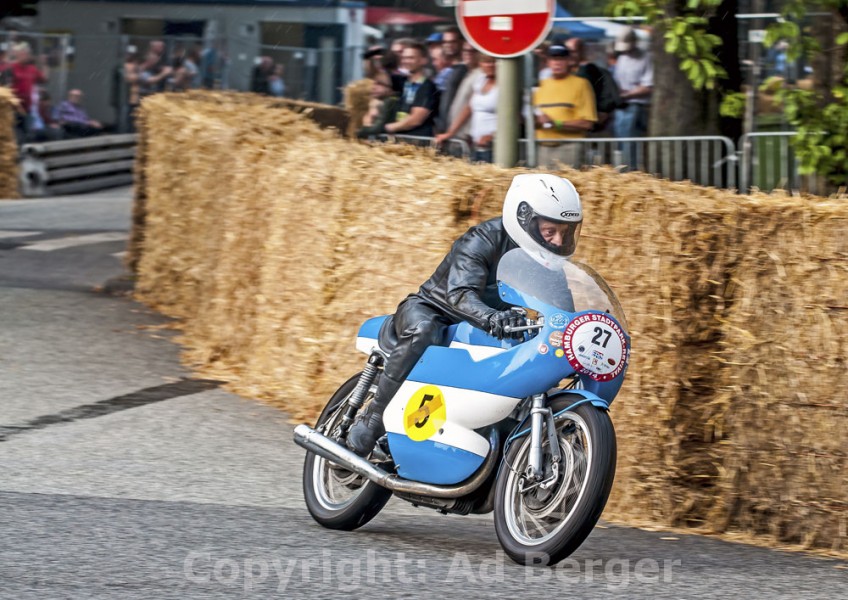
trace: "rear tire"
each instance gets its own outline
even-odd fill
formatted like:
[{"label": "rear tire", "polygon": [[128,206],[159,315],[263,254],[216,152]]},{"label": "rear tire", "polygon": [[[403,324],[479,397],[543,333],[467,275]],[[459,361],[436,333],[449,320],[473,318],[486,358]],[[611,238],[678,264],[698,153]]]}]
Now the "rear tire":
[{"label": "rear tire", "polygon": [[[321,525],[331,529],[351,531],[365,524],[375,517],[390,499],[392,492],[358,475],[346,470],[315,454],[308,452],[304,463],[303,478],[304,499],[311,516]],[[316,424],[316,429],[324,425],[323,435],[330,437],[341,418],[341,406],[354,390],[359,378],[359,373],[342,385],[332,397],[320,415]]]},{"label": "rear tire", "polygon": [[[494,517],[497,536],[506,553],[516,562],[526,565],[553,565],[573,553],[591,532],[603,512],[613,483],[616,463],[616,443],[614,430],[608,413],[586,402],[566,413],[557,425],[558,439],[562,455],[561,472],[556,483],[545,491],[538,486],[522,492],[522,487],[528,485],[525,475],[529,457],[530,434],[513,443],[507,453],[496,483]],[[554,414],[573,403],[573,398],[559,398],[550,402]],[[543,462],[547,476],[550,472],[550,451],[546,436],[543,443]]]}]

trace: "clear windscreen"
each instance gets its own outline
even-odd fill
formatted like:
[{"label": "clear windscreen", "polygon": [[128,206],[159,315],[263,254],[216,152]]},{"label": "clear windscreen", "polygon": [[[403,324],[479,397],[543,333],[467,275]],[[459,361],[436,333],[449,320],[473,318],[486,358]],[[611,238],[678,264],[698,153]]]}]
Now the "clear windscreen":
[{"label": "clear windscreen", "polygon": [[597,310],[611,314],[626,331],[628,328],[623,310],[614,293],[600,275],[589,266],[575,261],[567,261],[560,267],[549,269],[539,263],[523,250],[519,248],[509,252],[501,259],[498,269],[498,279],[513,288],[551,306],[569,312],[579,312],[589,310]]}]

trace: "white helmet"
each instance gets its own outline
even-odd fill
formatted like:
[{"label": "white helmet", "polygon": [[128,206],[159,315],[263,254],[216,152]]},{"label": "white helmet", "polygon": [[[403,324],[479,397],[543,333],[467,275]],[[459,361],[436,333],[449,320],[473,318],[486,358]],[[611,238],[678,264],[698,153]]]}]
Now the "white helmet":
[{"label": "white helmet", "polygon": [[[506,231],[513,241],[544,266],[553,267],[560,265],[575,252],[583,218],[583,214],[579,195],[571,182],[566,179],[550,174],[522,174],[515,176],[505,198],[503,210],[503,221]],[[557,228],[561,238],[561,244],[557,245],[543,235],[539,227],[539,219],[568,227]]]}]

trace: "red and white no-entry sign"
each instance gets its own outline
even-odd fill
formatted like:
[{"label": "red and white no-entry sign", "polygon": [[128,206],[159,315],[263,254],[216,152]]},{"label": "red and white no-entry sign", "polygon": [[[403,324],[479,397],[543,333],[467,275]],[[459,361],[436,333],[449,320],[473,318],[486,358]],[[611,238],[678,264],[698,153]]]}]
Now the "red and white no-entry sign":
[{"label": "red and white no-entry sign", "polygon": [[551,28],[555,7],[555,0],[459,0],[456,9],[457,22],[468,41],[482,52],[501,58],[507,58],[521,55],[533,49],[544,40]]}]

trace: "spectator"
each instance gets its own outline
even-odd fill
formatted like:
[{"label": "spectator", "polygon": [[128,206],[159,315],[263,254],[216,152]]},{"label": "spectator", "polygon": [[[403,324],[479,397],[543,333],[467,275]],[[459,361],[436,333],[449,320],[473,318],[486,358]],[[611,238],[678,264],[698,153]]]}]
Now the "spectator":
[{"label": "spectator", "polygon": [[430,52],[431,64],[429,67],[432,74],[431,78],[436,86],[440,93],[444,91],[447,79],[450,73],[450,67],[445,60],[443,52],[441,48],[437,47]]},{"label": "spectator", "polygon": [[479,61],[482,74],[477,76],[472,85],[473,92],[469,101],[453,123],[448,131],[436,137],[436,142],[440,144],[456,136],[461,127],[470,119],[470,133],[474,148],[474,160],[481,162],[492,162],[492,145],[497,126],[498,91],[496,77],[496,65],[495,58],[484,54]]},{"label": "spectator", "polygon": [[82,106],[83,94],[80,89],[71,89],[68,93],[68,99],[60,104],[56,110],[56,120],[63,130],[65,137],[85,137],[95,135],[102,132],[103,127],[101,123],[96,120],[90,118],[86,111]]},{"label": "spectator", "polygon": [[180,92],[188,90],[188,82],[186,76],[186,70],[184,66],[185,60],[184,56],[176,56],[171,62],[171,77],[168,78],[166,88],[169,91]]},{"label": "spectator", "polygon": [[34,103],[30,114],[30,128],[28,138],[29,141],[37,142],[58,140],[62,138],[62,131],[53,116],[53,108],[50,101],[50,95],[46,90],[38,89],[38,98],[37,103]]},{"label": "spectator", "polygon": [[454,26],[442,32],[442,40],[441,47],[444,55],[449,64],[454,65],[460,62],[463,39],[460,30]]},{"label": "spectator", "polygon": [[435,84],[425,76],[424,71],[427,61],[427,52],[425,46],[416,43],[406,48],[401,56],[402,66],[409,72],[399,103],[395,122],[387,124],[385,128],[387,133],[431,137],[434,132],[434,120],[438,105],[439,95]]},{"label": "spectator", "polygon": [[[621,98],[624,106],[615,113],[614,125],[616,138],[644,137],[648,130],[648,114],[653,83],[653,67],[650,55],[639,48],[635,31],[631,28],[617,41],[615,49],[621,53],[616,62],[614,77],[621,91]],[[625,162],[632,168],[636,168],[640,161],[636,142],[622,144]]]},{"label": "spectator", "polygon": [[[446,92],[451,83],[455,70],[459,65],[461,50],[462,38],[460,32],[457,28],[452,27],[441,34],[441,40],[440,51],[442,68],[438,71],[434,82],[442,93]],[[455,86],[451,93],[451,97],[448,102],[448,107],[450,101],[455,93]],[[463,74],[459,76],[459,82],[461,79]],[[454,85],[458,85],[458,81],[456,81]]]},{"label": "spectator", "polygon": [[566,46],[569,50],[577,67],[576,75],[585,79],[591,84],[594,93],[598,120],[592,131],[598,137],[604,137],[613,135],[611,124],[611,116],[621,102],[619,89],[611,73],[605,69],[587,60],[585,52],[585,45],[582,39],[572,38],[566,42]]},{"label": "spectator", "polygon": [[139,68],[139,95],[143,97],[164,91],[168,79],[171,75],[173,71],[171,67],[165,64],[164,49],[164,42],[160,41],[152,41],[149,46],[147,54],[144,61]]},{"label": "spectator", "polygon": [[223,52],[220,51],[217,43],[206,46],[201,53],[200,71],[201,71],[201,86],[208,89],[215,89],[220,85],[222,68],[221,63],[223,59]]},{"label": "spectator", "polygon": [[533,52],[534,56],[534,64],[537,68],[537,81],[540,82],[551,77],[551,70],[548,66],[547,52],[552,44],[550,41],[546,40],[539,45]]},{"label": "spectator", "polygon": [[365,78],[373,79],[376,74],[383,70],[382,60],[386,53],[386,51],[382,46],[376,45],[371,47],[362,54],[363,64],[363,71]]},{"label": "spectator", "polygon": [[280,63],[275,65],[272,73],[268,81],[269,91],[270,95],[280,98],[285,96],[286,87],[284,77],[284,65]]},{"label": "spectator", "polygon": [[394,121],[398,104],[398,99],[393,90],[389,74],[385,72],[378,72],[373,79],[369,111],[363,119],[363,125],[358,131],[356,136],[362,139],[369,138],[385,133],[385,125]]},{"label": "spectator", "polygon": [[449,70],[444,76],[444,83],[440,90],[440,104],[436,122],[436,132],[445,132],[449,126],[448,117],[451,106],[461,83],[468,72],[468,66],[463,62],[464,58],[462,53],[463,39],[459,30],[455,27],[447,30],[442,34],[442,53]]},{"label": "spectator", "polygon": [[251,92],[267,95],[270,93],[269,86],[269,79],[273,72],[273,62],[270,56],[261,56],[253,70],[251,82]]},{"label": "spectator", "polygon": [[183,71],[181,81],[182,86],[186,89],[199,89],[202,83],[201,79],[200,64],[201,60],[200,55],[200,48],[194,47],[186,53],[182,66]]},{"label": "spectator", "polygon": [[22,142],[28,137],[30,117],[34,98],[37,105],[38,93],[37,85],[47,83],[46,66],[42,69],[35,65],[29,46],[25,41],[13,46],[14,57],[11,67],[7,69],[13,92],[20,103],[16,117],[15,127],[17,139]]},{"label": "spectator", "polygon": [[124,98],[125,106],[120,107],[124,114],[122,120],[125,125],[127,132],[131,133],[135,132],[134,119],[135,111],[138,106],[140,99],[140,91],[141,61],[134,50],[128,51],[122,69],[122,77],[125,88],[125,96]]},{"label": "spectator", "polygon": [[397,95],[401,94],[407,78],[406,73],[400,70],[399,56],[390,50],[383,57],[381,61],[382,70],[388,73],[391,78],[393,91]]},{"label": "spectator", "polygon": [[[480,53],[468,42],[464,42],[462,52],[463,62],[467,72],[460,83],[453,100],[446,114],[445,130],[452,126],[469,102],[473,91],[473,83],[484,73],[478,66]],[[454,137],[465,141],[469,140],[469,120],[455,130]],[[440,103],[440,111],[443,104]]]},{"label": "spectator", "polygon": [[[406,37],[407,38],[399,38],[393,41],[390,46],[391,53],[395,54],[398,58],[402,56],[404,50],[408,47],[417,43],[414,39]],[[399,68],[399,73],[404,76],[409,75],[401,64]]]},{"label": "spectator", "polygon": [[442,39],[442,33],[438,32],[431,33],[426,40],[427,53],[431,63],[434,63],[436,53],[441,53]]},{"label": "spectator", "polygon": [[555,44],[549,47],[547,51],[548,66],[551,70],[551,78],[543,80],[534,95],[533,102],[536,119],[536,137],[539,142],[538,160],[539,166],[552,167],[558,162],[578,166],[580,154],[579,145],[562,143],[563,140],[584,138],[597,121],[594,93],[588,81],[571,73],[574,65],[567,47]]}]

